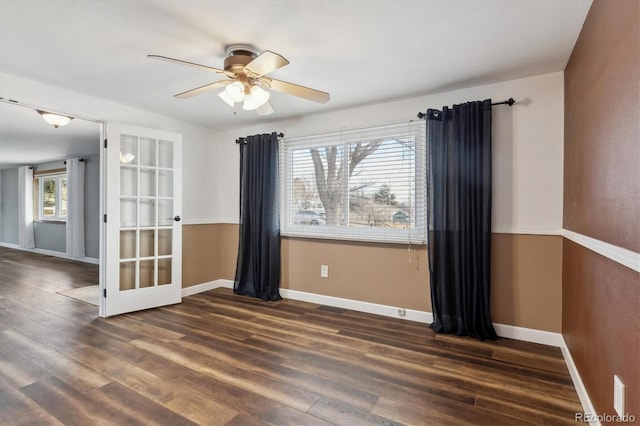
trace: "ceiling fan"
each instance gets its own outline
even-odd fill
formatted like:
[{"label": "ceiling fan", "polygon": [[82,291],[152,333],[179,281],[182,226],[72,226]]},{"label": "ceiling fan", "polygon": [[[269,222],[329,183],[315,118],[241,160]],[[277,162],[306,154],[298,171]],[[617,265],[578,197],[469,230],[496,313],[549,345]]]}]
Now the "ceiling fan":
[{"label": "ceiling fan", "polygon": [[279,54],[266,50],[259,54],[257,50],[251,46],[245,45],[232,45],[226,48],[227,56],[224,61],[224,70],[178,59],[157,55],[147,55],[150,58],[185,65],[225,75],[228,79],[219,80],[175,95],[176,98],[186,99],[214,89],[225,88],[218,95],[233,108],[236,103],[243,102],[243,110],[257,110],[258,115],[267,115],[274,112],[268,101],[270,96],[269,89],[325,104],[330,98],[328,93],[284,81],[274,79],[266,75],[289,64],[289,61]]}]

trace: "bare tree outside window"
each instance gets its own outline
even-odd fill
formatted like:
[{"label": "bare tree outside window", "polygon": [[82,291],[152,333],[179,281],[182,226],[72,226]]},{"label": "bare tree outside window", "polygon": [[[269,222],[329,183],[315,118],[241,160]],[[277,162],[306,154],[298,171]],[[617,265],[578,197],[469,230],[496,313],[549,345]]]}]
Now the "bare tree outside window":
[{"label": "bare tree outside window", "polygon": [[66,173],[48,175],[37,177],[34,182],[37,184],[37,191],[34,191],[34,214],[41,220],[49,220],[62,221],[66,220],[67,214],[67,182]]},{"label": "bare tree outside window", "polygon": [[55,177],[54,179],[43,179],[43,192],[42,196],[43,210],[43,216],[48,217],[56,217],[56,181]]},{"label": "bare tree outside window", "polygon": [[398,205],[398,201],[396,199],[396,194],[392,193],[390,187],[386,184],[382,184],[373,196],[374,201],[379,204],[386,205],[390,205],[394,206]]},{"label": "bare tree outside window", "polygon": [[283,180],[283,229],[293,235],[313,235],[337,238],[343,235],[348,239],[373,238],[383,241],[410,238],[423,232],[423,209],[420,204],[424,198],[423,165],[424,161],[424,135],[423,126],[412,123],[401,125],[393,125],[289,140],[285,140],[281,157],[286,179]]},{"label": "bare tree outside window", "polygon": [[343,146],[332,146],[321,148],[314,148],[310,149],[314,167],[316,186],[319,197],[324,207],[327,225],[345,225],[345,215],[344,208],[346,187],[344,177],[351,177],[357,166],[368,156],[375,152],[382,143],[382,139],[365,143],[357,143],[349,147],[348,170],[345,166],[348,161],[343,161],[344,150]]},{"label": "bare tree outside window", "polygon": [[294,199],[296,206],[298,210],[305,210],[313,208],[313,202],[318,196],[317,192],[315,189],[315,185],[306,178],[302,177],[295,177],[293,183],[293,189]]}]

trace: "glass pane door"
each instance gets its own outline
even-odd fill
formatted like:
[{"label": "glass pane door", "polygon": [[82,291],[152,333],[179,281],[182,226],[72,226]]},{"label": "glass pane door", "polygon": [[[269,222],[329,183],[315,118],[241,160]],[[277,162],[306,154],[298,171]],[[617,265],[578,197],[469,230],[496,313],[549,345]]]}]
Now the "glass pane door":
[{"label": "glass pane door", "polygon": [[171,236],[174,219],[173,212],[173,142],[124,134],[121,136],[120,163],[120,201],[121,207],[120,236],[120,291],[130,290],[171,284],[171,273],[172,253]]},{"label": "glass pane door", "polygon": [[[117,227],[109,220],[107,227],[107,245],[112,242],[113,247],[107,247],[107,256],[112,259],[107,274],[111,271],[106,302],[114,309],[107,309],[107,315],[179,302],[181,291],[180,273],[181,225],[178,211],[181,203],[179,191],[174,190],[180,187],[180,158],[181,138],[177,135],[119,125],[109,127],[109,150],[117,148],[117,153],[110,153],[107,168],[114,171],[115,176],[108,177],[107,187],[112,189],[108,194],[107,209],[114,213],[117,204]],[[112,236],[117,232],[117,242]],[[117,277],[117,287],[112,283]]]}]

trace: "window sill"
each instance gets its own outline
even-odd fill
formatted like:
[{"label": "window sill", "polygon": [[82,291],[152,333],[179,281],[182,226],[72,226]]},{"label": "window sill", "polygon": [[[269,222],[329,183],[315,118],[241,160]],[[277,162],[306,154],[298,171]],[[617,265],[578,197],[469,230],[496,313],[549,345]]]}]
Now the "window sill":
[{"label": "window sill", "polygon": [[62,224],[66,225],[67,222],[62,220],[47,220],[39,219],[34,221],[35,223],[39,223],[56,224]]},{"label": "window sill", "polygon": [[281,236],[284,237],[304,239],[312,239],[329,240],[349,242],[361,242],[381,244],[401,244],[426,245],[426,239],[418,236],[419,235],[405,236],[383,237],[379,235],[341,235],[333,233],[309,232],[294,230],[288,230],[284,231],[281,231]]}]

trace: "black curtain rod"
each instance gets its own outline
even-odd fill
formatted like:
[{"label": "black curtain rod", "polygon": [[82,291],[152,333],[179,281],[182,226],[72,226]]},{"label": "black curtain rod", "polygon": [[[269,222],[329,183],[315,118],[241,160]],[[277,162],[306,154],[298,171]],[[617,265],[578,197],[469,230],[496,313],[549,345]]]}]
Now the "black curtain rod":
[{"label": "black curtain rod", "polygon": [[[247,138],[242,137],[235,140],[236,144],[239,144],[247,140],[245,139]],[[277,134],[278,139],[279,138],[283,138],[284,136],[285,135],[281,132]]]},{"label": "black curtain rod", "polygon": [[509,98],[509,99],[502,102],[498,102],[490,104],[493,106],[500,105],[506,105],[511,106],[515,104],[516,102],[513,98]]},{"label": "black curtain rod", "polygon": [[[84,162],[87,161],[83,158],[80,158],[79,160],[80,162]],[[66,159],[63,163],[66,165],[67,163]]]},{"label": "black curtain rod", "polygon": [[[516,102],[513,98],[509,98],[509,99],[502,102],[498,102],[490,104],[493,106],[502,105],[508,105],[509,107],[513,106]],[[417,117],[420,119],[424,119],[426,116],[426,114],[422,112],[418,112]]]}]

